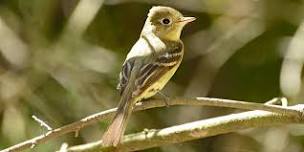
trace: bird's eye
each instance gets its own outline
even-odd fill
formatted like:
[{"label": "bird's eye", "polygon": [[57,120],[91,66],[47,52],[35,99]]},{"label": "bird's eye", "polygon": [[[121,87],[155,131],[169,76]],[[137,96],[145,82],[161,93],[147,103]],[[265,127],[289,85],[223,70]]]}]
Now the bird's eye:
[{"label": "bird's eye", "polygon": [[161,21],[161,23],[165,25],[169,25],[171,22],[172,21],[168,18],[163,18]]}]

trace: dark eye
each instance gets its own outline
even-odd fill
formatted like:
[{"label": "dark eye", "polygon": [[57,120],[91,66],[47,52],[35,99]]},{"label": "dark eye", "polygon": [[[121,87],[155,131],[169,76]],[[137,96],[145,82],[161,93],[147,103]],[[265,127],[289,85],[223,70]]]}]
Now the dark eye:
[{"label": "dark eye", "polygon": [[167,25],[171,23],[171,20],[167,18],[163,18],[161,21],[162,24]]}]

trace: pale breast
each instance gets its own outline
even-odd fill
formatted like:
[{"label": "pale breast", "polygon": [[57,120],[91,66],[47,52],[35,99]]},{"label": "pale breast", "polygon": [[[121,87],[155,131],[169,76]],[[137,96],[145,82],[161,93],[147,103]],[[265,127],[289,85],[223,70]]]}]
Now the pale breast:
[{"label": "pale breast", "polygon": [[143,95],[145,96],[141,97],[142,99],[146,99],[151,97],[155,95],[158,92],[163,89],[163,88],[172,77],[178,68],[180,64],[179,62],[178,64],[171,69],[166,73],[157,81],[151,85],[152,86],[148,88],[148,89],[144,91]]},{"label": "pale breast", "polygon": [[132,96],[136,98],[135,100],[140,101],[138,100],[149,98],[153,96],[162,89],[165,85],[171,78],[174,74],[179,66],[183,57],[183,43],[180,41],[162,41],[161,45],[156,45],[157,47],[154,46],[152,40],[148,39],[150,37],[142,37],[132,49],[130,53],[128,54],[127,61],[134,59],[137,63],[139,71],[133,72],[136,76],[135,82],[136,88],[133,92]]}]

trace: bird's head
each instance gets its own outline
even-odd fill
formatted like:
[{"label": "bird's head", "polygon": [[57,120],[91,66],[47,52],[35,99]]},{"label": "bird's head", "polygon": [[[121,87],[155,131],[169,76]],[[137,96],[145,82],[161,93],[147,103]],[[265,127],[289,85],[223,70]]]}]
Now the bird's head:
[{"label": "bird's head", "polygon": [[193,17],[185,17],[178,11],[172,8],[163,6],[155,6],[150,9],[146,22],[144,26],[142,34],[148,34],[152,32],[154,34],[159,37],[163,39],[170,40],[179,40],[183,28],[186,24],[195,20],[197,18]]}]

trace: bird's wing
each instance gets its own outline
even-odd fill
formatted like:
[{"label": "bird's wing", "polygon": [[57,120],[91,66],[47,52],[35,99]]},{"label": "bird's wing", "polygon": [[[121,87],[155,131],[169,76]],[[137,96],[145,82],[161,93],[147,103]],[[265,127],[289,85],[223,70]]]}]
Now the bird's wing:
[{"label": "bird's wing", "polygon": [[136,77],[135,85],[136,87],[134,91],[137,95],[141,93],[150,86],[158,80],[162,76],[172,68],[178,64],[183,55],[183,44],[180,42],[172,42],[171,47],[166,47],[170,49],[168,49],[155,54],[154,55],[153,57],[147,58],[144,56],[138,56],[127,59],[123,65],[120,75],[120,81],[118,85],[118,89],[120,89],[121,95],[125,89],[127,85],[132,71],[135,65],[138,66],[139,70],[135,70],[137,71],[135,78]]},{"label": "bird's wing", "polygon": [[135,58],[131,59],[126,60],[122,67],[122,69],[119,75],[119,82],[117,86],[117,88],[120,92],[120,94],[121,96],[126,87],[128,83],[131,73],[132,70],[134,65],[135,59]]}]

